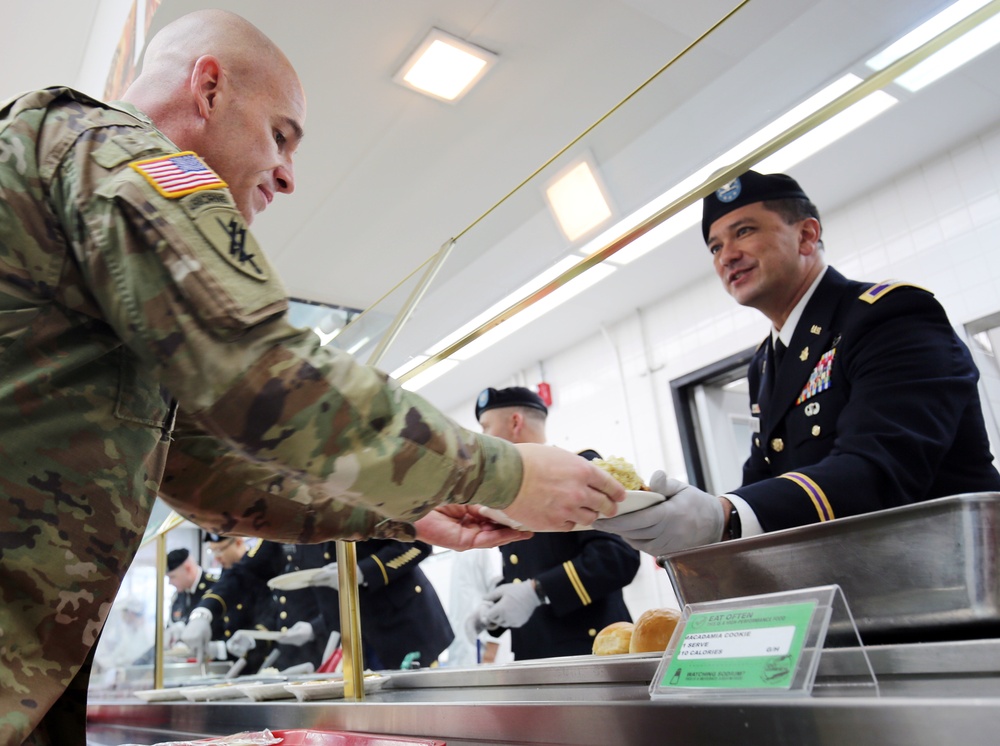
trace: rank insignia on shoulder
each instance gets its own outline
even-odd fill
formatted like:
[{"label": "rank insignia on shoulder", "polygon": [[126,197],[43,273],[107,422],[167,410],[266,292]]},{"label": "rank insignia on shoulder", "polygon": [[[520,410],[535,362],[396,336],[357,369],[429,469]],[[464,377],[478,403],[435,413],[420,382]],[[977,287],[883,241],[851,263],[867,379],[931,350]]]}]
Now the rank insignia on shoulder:
[{"label": "rank insignia on shoulder", "polygon": [[871,304],[882,298],[890,292],[900,287],[912,287],[929,292],[931,292],[920,286],[911,283],[888,280],[873,285],[860,295],[859,299]]},{"label": "rank insignia on shoulder", "polygon": [[129,165],[139,173],[164,197],[174,199],[202,190],[226,188],[227,184],[192,151],[185,151],[176,154],[133,162]]}]

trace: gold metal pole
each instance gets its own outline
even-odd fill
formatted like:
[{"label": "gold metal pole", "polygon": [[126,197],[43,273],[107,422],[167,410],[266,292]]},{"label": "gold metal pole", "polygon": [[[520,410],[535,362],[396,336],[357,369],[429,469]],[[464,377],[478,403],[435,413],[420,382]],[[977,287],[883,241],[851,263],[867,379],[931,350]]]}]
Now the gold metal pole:
[{"label": "gold metal pole", "polygon": [[359,611],[360,613],[357,572],[356,548],[353,542],[336,541],[338,569],[341,629],[341,638],[343,650],[343,672],[345,687],[345,699],[359,701],[364,701],[363,679],[364,675],[364,664]]},{"label": "gold metal pole", "polygon": [[162,689],[164,681],[164,581],[166,573],[166,533],[159,533],[156,538],[156,587],[155,620],[153,689]]},{"label": "gold metal pole", "polygon": [[[345,699],[364,700],[363,678],[364,674],[362,636],[360,622],[360,606],[357,577],[356,548],[352,542],[336,541],[338,567],[340,612],[345,690]],[[377,365],[413,312],[454,247],[454,240],[449,239],[441,247],[422,278],[368,360],[368,365]]]}]

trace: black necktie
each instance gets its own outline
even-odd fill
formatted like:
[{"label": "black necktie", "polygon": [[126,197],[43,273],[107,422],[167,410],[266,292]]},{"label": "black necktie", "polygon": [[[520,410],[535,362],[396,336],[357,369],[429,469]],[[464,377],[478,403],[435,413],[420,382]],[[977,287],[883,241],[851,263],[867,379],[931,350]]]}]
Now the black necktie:
[{"label": "black necktie", "polygon": [[775,373],[780,365],[787,349],[784,343],[783,343],[779,337],[774,346],[775,358]]}]

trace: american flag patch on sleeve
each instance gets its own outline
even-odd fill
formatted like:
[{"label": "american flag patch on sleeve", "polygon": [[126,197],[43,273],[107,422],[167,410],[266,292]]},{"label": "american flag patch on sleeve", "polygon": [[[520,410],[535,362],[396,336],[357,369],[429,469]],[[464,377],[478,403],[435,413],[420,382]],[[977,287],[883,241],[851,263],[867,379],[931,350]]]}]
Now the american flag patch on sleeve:
[{"label": "american flag patch on sleeve", "polygon": [[170,155],[134,162],[130,166],[144,176],[162,196],[169,198],[178,198],[200,190],[224,188],[228,185],[191,150]]}]

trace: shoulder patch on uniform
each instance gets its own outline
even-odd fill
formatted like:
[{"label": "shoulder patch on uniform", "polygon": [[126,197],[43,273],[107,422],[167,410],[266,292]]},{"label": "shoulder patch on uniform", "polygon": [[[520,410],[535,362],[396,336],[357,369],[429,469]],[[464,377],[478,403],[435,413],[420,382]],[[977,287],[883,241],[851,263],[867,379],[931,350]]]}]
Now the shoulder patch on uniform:
[{"label": "shoulder patch on uniform", "polygon": [[133,162],[129,165],[142,175],[164,197],[174,199],[202,190],[224,188],[229,186],[191,150],[170,155]]},{"label": "shoulder patch on uniform", "polygon": [[902,282],[890,280],[887,280],[873,285],[860,295],[859,299],[871,304],[880,299],[893,290],[902,287],[913,287],[932,294],[929,290],[913,283]]}]

